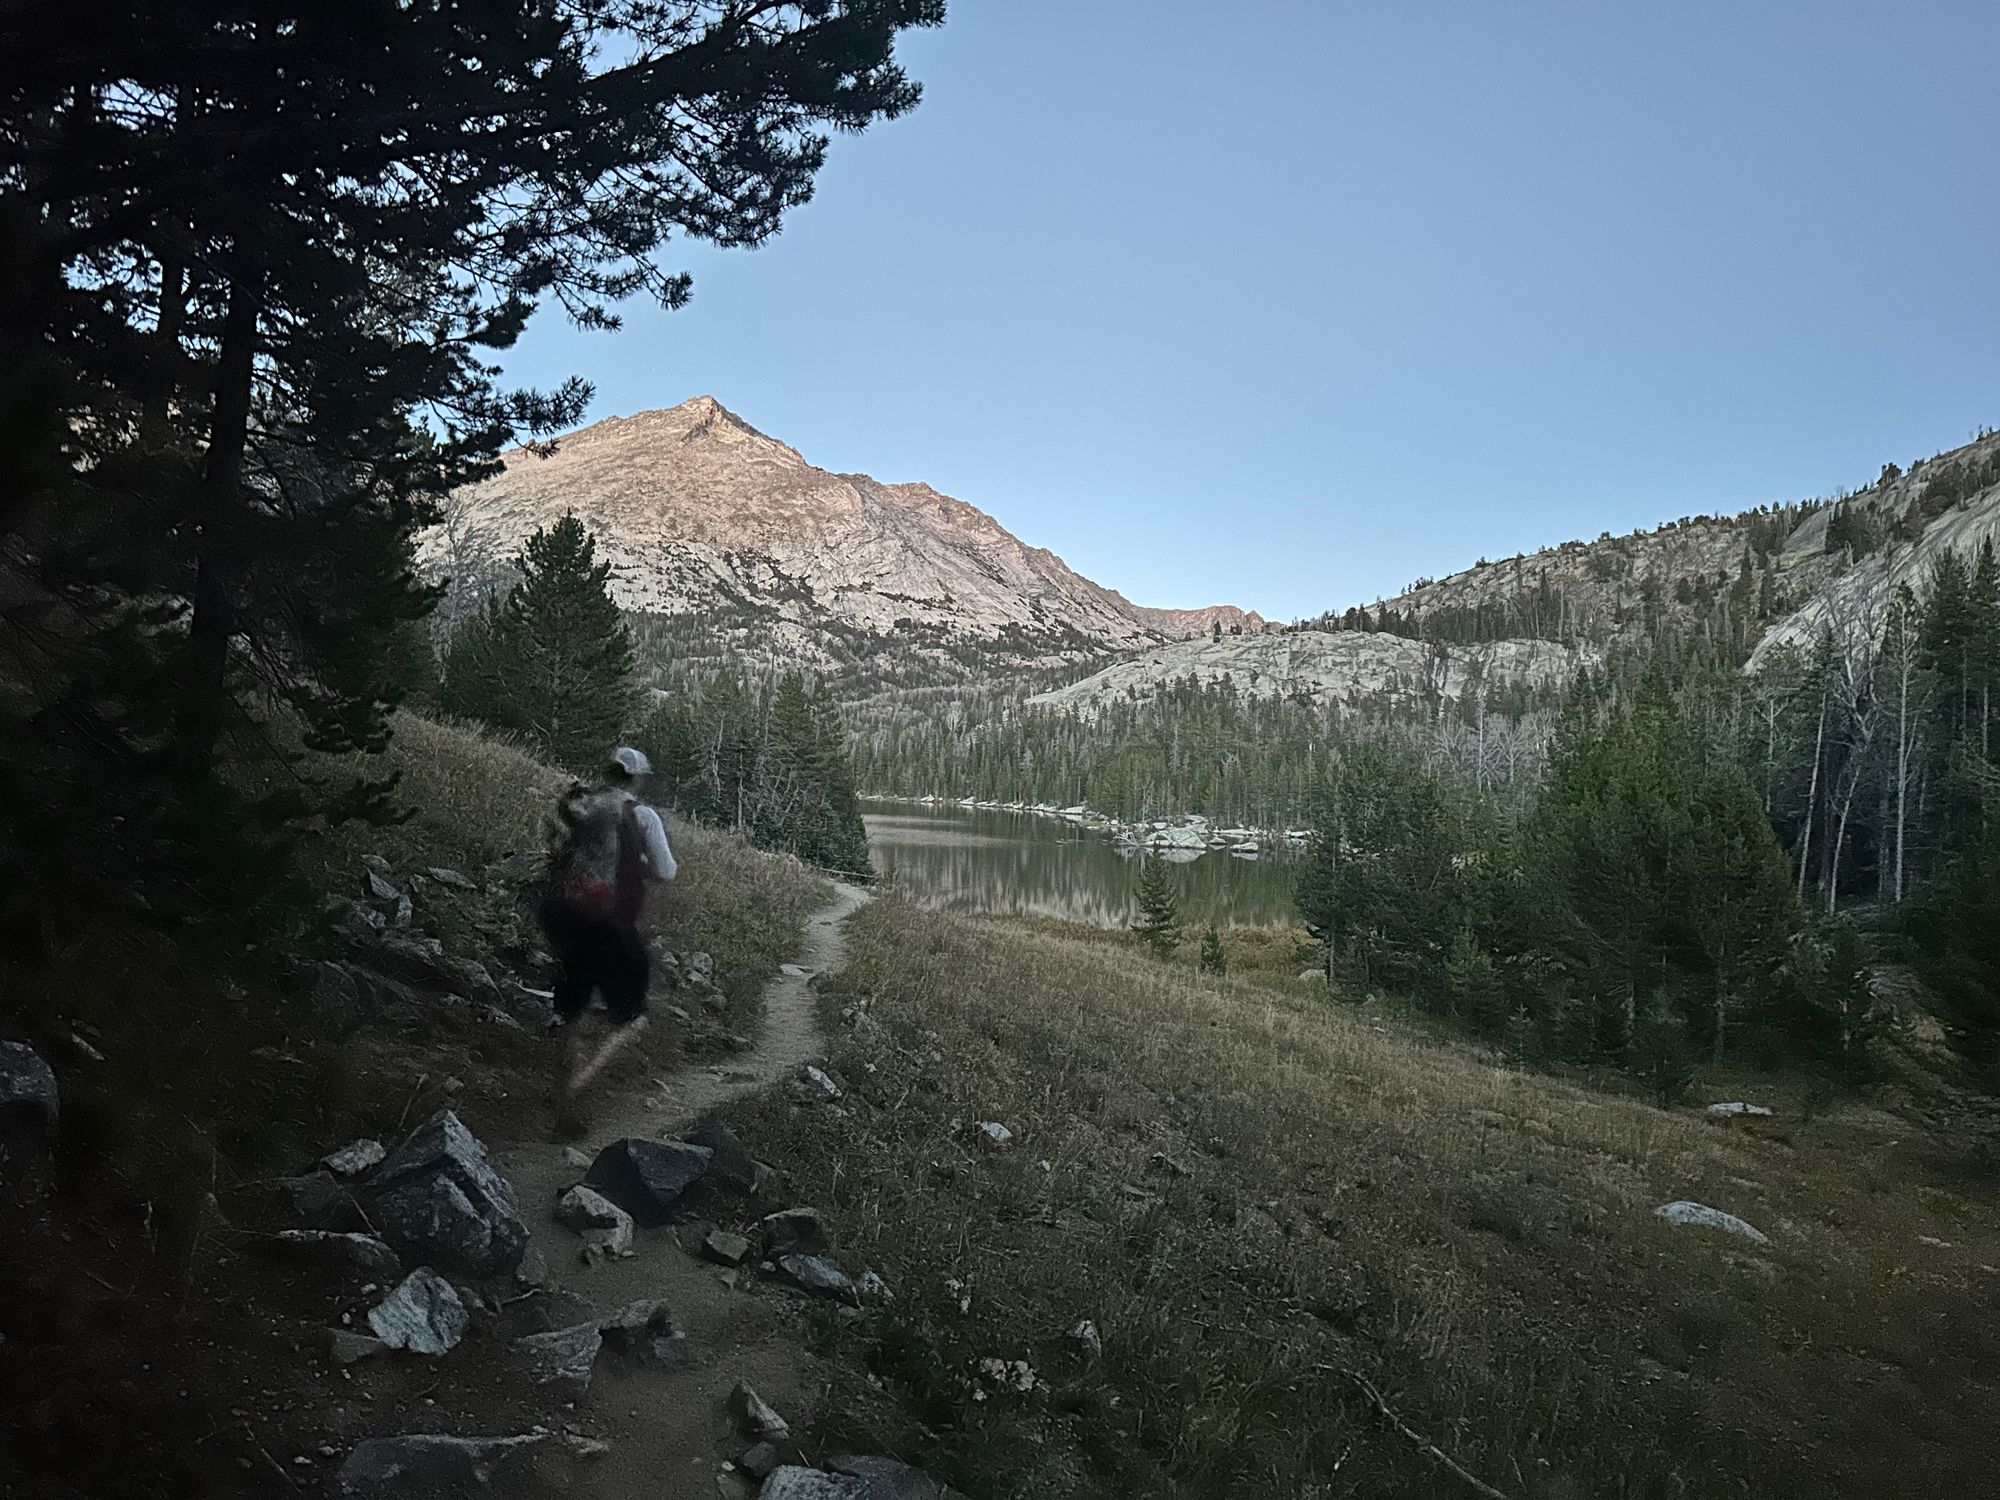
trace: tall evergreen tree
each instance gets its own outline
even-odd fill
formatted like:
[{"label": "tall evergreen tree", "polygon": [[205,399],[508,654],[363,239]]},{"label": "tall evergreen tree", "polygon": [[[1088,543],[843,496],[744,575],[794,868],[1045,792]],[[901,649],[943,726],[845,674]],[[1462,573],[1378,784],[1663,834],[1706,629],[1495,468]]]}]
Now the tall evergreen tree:
[{"label": "tall evergreen tree", "polygon": [[515,565],[521,577],[509,594],[466,628],[447,653],[442,699],[445,706],[519,735],[553,761],[579,771],[597,770],[633,721],[637,700],[634,653],[630,633],[609,591],[610,563],[596,561],[595,540],[573,514],[533,534]]},{"label": "tall evergreen tree", "polygon": [[1132,925],[1140,941],[1158,958],[1170,958],[1178,946],[1180,938],[1180,914],[1178,889],[1167,862],[1159,858],[1148,858],[1144,861],[1138,893],[1138,915]]}]

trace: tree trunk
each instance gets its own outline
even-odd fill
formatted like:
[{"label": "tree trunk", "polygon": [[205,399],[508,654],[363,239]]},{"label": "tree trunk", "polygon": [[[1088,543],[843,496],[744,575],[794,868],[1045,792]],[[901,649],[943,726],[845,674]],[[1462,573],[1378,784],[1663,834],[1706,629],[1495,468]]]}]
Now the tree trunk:
[{"label": "tree trunk", "polygon": [[233,281],[218,353],[211,430],[198,504],[197,560],[192,619],[185,649],[177,749],[182,764],[189,769],[206,770],[221,730],[226,702],[229,641],[235,629],[234,592],[241,547],[243,460],[247,444],[257,333],[257,295],[241,274]]},{"label": "tree trunk", "polygon": [[1823,689],[1815,741],[1815,751],[1808,791],[1806,818],[1799,854],[1798,895],[1803,901],[1809,864],[1813,823],[1817,808],[1817,796],[1825,721],[1825,694]]}]

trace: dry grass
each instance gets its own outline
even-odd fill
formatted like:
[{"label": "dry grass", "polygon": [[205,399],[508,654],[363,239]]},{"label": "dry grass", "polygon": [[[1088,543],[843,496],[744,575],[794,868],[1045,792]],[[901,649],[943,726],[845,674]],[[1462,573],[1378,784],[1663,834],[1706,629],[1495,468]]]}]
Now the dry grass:
[{"label": "dry grass", "polygon": [[[2000,1444],[1989,1418],[2000,1370],[2000,1207],[1991,1182],[1970,1178],[1952,1120],[1878,1102],[1816,1100],[1811,1118],[1767,1079],[1753,1095],[1781,1108],[1774,1121],[1722,1122],[1532,1074],[1323,999],[1234,980],[1217,986],[1125,951],[883,901],[849,923],[849,963],[827,996],[830,1008],[865,1004],[876,1025],[845,1037],[834,1061],[851,1086],[843,1124],[764,1103],[744,1123],[835,1218],[849,1259],[879,1268],[899,1293],[893,1315],[862,1350],[923,1426],[893,1430],[863,1404],[828,1416],[829,1440],[904,1442],[977,1495],[1062,1493],[1071,1482],[1101,1495],[1443,1495],[1459,1486],[1377,1418],[1345,1372],[1371,1379],[1404,1420],[1502,1492],[1525,1497],[1987,1493]],[[1768,1244],[1663,1223],[1652,1210],[1687,1197],[1742,1215],[1771,1236]],[[975,1364],[984,1357],[1029,1361],[1042,1383],[1026,1397],[981,1388]],[[1087,1317],[1102,1331],[1104,1355],[1090,1361],[1067,1331]],[[983,1118],[1007,1124],[1013,1143],[983,1150],[973,1128]]]}]

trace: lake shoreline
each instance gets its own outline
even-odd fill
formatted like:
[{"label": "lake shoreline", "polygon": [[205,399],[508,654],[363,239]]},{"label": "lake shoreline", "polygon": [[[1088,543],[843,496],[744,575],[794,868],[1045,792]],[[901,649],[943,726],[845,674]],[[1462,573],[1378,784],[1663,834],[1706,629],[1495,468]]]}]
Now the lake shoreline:
[{"label": "lake shoreline", "polygon": [[1279,848],[1302,849],[1310,838],[1310,830],[1301,828],[1274,829],[1234,825],[1221,829],[1203,814],[1177,814],[1155,819],[1125,821],[1095,811],[1080,803],[1064,809],[1049,803],[1001,802],[970,798],[952,798],[931,794],[917,796],[861,792],[858,799],[865,803],[886,803],[958,809],[973,812],[999,812],[1054,819],[1113,840],[1163,854],[1221,852],[1251,857]]}]

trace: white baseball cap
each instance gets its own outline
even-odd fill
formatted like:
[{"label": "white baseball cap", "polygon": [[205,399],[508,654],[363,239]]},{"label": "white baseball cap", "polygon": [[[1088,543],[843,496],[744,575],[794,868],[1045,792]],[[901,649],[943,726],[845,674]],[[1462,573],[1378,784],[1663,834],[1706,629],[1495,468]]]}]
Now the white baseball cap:
[{"label": "white baseball cap", "polygon": [[651,762],[644,752],[630,746],[622,746],[613,751],[611,759],[613,765],[634,777],[648,775],[652,770]]}]

